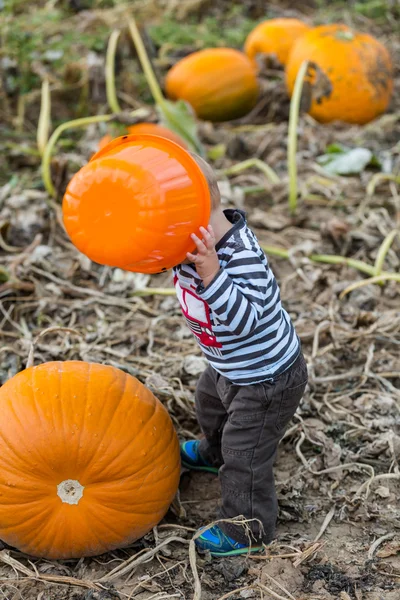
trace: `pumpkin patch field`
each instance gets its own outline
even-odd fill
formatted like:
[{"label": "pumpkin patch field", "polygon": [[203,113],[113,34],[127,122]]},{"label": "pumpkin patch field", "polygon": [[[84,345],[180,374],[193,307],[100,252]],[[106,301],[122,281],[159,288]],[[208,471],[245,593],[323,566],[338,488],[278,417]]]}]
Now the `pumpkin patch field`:
[{"label": "pumpkin patch field", "polygon": [[[298,1],[118,0],[7,0],[0,5],[0,596],[8,600],[238,600],[244,598],[290,600],[399,600],[400,587],[400,7],[391,0],[302,0]],[[280,285],[282,301],[294,323],[308,365],[309,382],[303,401],[280,443],[275,470],[279,510],[277,538],[259,554],[219,558],[196,552],[194,541],[197,529],[218,519],[219,479],[209,472],[191,472],[180,465],[178,441],[200,437],[194,406],[195,385],[207,364],[182,317],[170,268],[191,249],[190,228],[208,222],[210,198],[205,179],[187,152],[200,154],[215,170],[224,208],[243,209]],[[126,148],[145,140],[153,146],[128,161]],[[130,203],[133,175],[141,180],[139,209]],[[167,146],[168,161],[159,157]]]}]

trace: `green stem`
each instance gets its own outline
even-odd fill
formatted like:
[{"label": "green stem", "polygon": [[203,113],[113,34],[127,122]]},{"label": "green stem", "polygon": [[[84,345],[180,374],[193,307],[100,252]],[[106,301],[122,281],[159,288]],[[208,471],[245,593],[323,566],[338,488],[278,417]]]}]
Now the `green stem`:
[{"label": "green stem", "polygon": [[262,246],[262,248],[266,253],[266,254],[277,257],[287,259],[289,258],[289,251],[285,249],[277,247],[271,246]]},{"label": "green stem", "polygon": [[171,296],[175,296],[176,292],[175,288],[144,288],[146,289],[138,290],[134,291],[133,294],[135,296],[150,296],[154,295]]},{"label": "green stem", "polygon": [[264,162],[259,159],[255,158],[256,159],[248,159],[244,161],[220,171],[221,174],[226,175],[234,175],[253,167],[258,168],[267,178],[272,184],[276,184],[280,182],[280,180],[278,176],[272,168]]},{"label": "green stem", "polygon": [[[338,265],[345,265],[355,269],[365,274],[372,276],[375,274],[374,267],[367,264],[360,260],[354,259],[333,255],[322,255],[314,254],[307,257],[311,262]],[[269,255],[287,259],[289,258],[289,251],[282,248],[270,246],[262,246],[262,249]]]},{"label": "green stem", "polygon": [[37,130],[37,144],[40,155],[43,155],[48,140],[50,125],[51,107],[51,103],[50,88],[48,79],[44,79],[42,83],[41,94],[41,102],[40,111]]},{"label": "green stem", "polygon": [[114,30],[111,34],[108,43],[106,57],[105,74],[106,88],[107,102],[112,112],[117,113],[122,112],[117,98],[115,82],[115,59],[117,46],[120,35],[120,30]]},{"label": "green stem", "polygon": [[52,197],[56,197],[56,192],[51,179],[51,170],[50,165],[52,152],[55,145],[61,135],[65,130],[83,127],[90,124],[110,121],[115,115],[99,115],[97,116],[85,117],[65,122],[57,127],[51,136],[44,150],[42,158],[41,171],[44,184],[47,191]]},{"label": "green stem", "polygon": [[6,141],[5,146],[7,149],[16,151],[20,153],[21,154],[23,154],[37,158],[41,156],[41,154],[38,149],[34,148],[32,148],[15,143],[11,142],[7,142]]},{"label": "green stem", "polygon": [[255,185],[253,186],[247,186],[241,187],[241,191],[246,195],[257,194],[255,193],[265,192],[265,186]]},{"label": "green stem", "polygon": [[304,78],[307,72],[308,66],[308,60],[302,63],[298,72],[295,83],[290,105],[290,110],[288,132],[288,141],[287,156],[289,180],[289,209],[292,215],[296,212],[297,206],[298,185],[297,184],[297,165],[296,161],[297,145],[297,132],[300,109],[301,96],[303,87]]},{"label": "green stem", "polygon": [[356,282],[347,287],[340,295],[340,299],[344,298],[348,294],[353,291],[362,287],[372,284],[379,284],[383,281],[395,281],[400,283],[400,274],[388,273],[382,273],[381,275],[372,277],[361,281]]},{"label": "green stem", "polygon": [[141,37],[135,21],[133,17],[128,19],[128,24],[131,35],[143,70],[148,84],[155,102],[163,111],[164,108],[165,101],[156,77],[153,70]]},{"label": "green stem", "polygon": [[[333,254],[311,254],[308,258],[311,262],[318,263],[324,263],[330,265],[345,265],[363,273],[366,275],[370,275],[371,279],[362,280],[371,283],[380,283],[385,280],[400,281],[400,274],[394,273],[381,272],[377,277],[375,274],[375,267],[369,265],[361,260],[358,260],[354,258],[347,258],[343,256],[337,256]],[[262,248],[266,254],[280,258],[289,258],[289,250],[275,246],[262,246]],[[362,287],[363,282],[357,282],[352,290],[357,288],[355,287]],[[389,236],[385,239],[388,240]]]},{"label": "green stem", "polygon": [[393,181],[397,184],[400,184],[400,177],[393,174],[386,174],[378,173],[373,176],[370,181],[367,187],[367,195],[372,197],[378,184],[384,181]]},{"label": "green stem", "polygon": [[374,273],[372,273],[376,276],[380,275],[382,272],[385,259],[388,252],[395,238],[399,233],[399,229],[395,229],[390,232],[386,237],[379,248],[375,262]]},{"label": "green stem", "polygon": [[135,21],[133,17],[128,19],[128,25],[141,65],[154,100],[161,114],[162,119],[165,125],[175,132],[188,142],[191,148],[201,156],[204,156],[204,150],[195,132],[189,132],[189,127],[185,126],[182,111],[173,110],[179,103],[173,104],[166,100],[163,95],[153,70],[141,37]]},{"label": "green stem", "polygon": [[340,265],[345,265],[355,269],[363,273],[372,276],[376,273],[375,272],[374,267],[362,261],[355,259],[348,258],[334,255],[319,255],[315,254],[308,257],[312,262],[329,264]]},{"label": "green stem", "polygon": [[[90,124],[103,122],[107,122],[115,118],[115,115],[96,115],[98,116],[85,117],[69,121],[66,122],[57,127],[51,136],[47,144],[42,157],[41,171],[44,184],[47,191],[52,197],[56,197],[56,192],[51,179],[51,172],[50,165],[52,152],[58,139],[65,130],[83,127]],[[138,109],[129,113],[130,116],[138,116],[143,114],[143,109]]]}]

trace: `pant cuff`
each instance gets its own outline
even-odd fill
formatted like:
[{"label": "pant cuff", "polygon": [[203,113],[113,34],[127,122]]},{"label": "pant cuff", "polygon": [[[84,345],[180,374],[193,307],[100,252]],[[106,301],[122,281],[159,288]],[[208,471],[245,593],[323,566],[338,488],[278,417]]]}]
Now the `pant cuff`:
[{"label": "pant cuff", "polygon": [[263,532],[260,531],[260,527],[253,523],[249,523],[246,525],[239,525],[229,522],[222,521],[218,524],[223,532],[234,540],[239,543],[252,546],[262,544],[262,543],[267,545],[272,542],[275,536],[275,530],[271,527]]}]

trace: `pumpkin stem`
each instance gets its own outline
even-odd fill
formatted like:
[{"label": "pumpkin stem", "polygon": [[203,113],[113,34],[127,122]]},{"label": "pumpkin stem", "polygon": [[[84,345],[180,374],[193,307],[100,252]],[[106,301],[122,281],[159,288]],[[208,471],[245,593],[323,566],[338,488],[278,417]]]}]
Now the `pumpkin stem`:
[{"label": "pumpkin stem", "polygon": [[63,481],[57,485],[57,494],[63,503],[66,503],[72,505],[77,505],[83,496],[84,486],[82,486],[78,480],[67,479]]},{"label": "pumpkin stem", "polygon": [[43,155],[48,139],[49,135],[51,112],[51,100],[49,80],[47,78],[42,81],[41,96],[41,102],[39,118],[38,122],[37,135],[37,144],[40,155]]},{"label": "pumpkin stem", "polygon": [[304,79],[308,69],[308,61],[304,61],[300,67],[296,79],[290,105],[290,111],[288,131],[288,141],[287,156],[289,179],[289,209],[291,214],[295,213],[297,209],[297,197],[298,193],[296,153],[297,153],[297,130],[299,117],[301,97]]},{"label": "pumpkin stem", "polygon": [[107,101],[112,112],[114,113],[118,113],[122,112],[117,98],[115,82],[115,58],[117,46],[120,35],[120,30],[114,30],[111,34],[108,43],[106,56],[105,75],[106,89]]},{"label": "pumpkin stem", "polygon": [[354,33],[350,30],[342,30],[337,32],[336,31],[335,37],[340,40],[348,41],[352,41],[355,37]]}]

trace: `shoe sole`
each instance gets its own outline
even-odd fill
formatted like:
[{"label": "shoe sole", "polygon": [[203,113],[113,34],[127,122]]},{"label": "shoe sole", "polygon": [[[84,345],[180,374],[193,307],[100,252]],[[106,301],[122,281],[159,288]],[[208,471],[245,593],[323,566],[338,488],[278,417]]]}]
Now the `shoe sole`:
[{"label": "shoe sole", "polygon": [[219,471],[220,470],[214,467],[202,466],[194,466],[182,460],[181,462],[182,466],[190,470],[201,471],[209,472],[214,474],[218,474]]},{"label": "shoe sole", "polygon": [[264,548],[262,547],[255,547],[251,548],[247,547],[248,548],[238,549],[226,552],[216,552],[210,551],[211,556],[216,557],[228,557],[232,556],[249,554],[262,552]]}]

